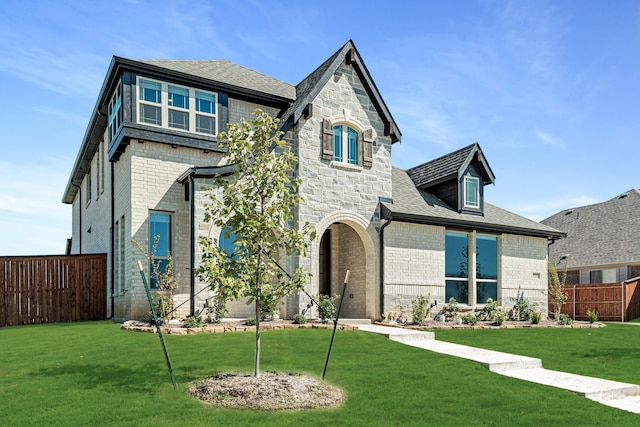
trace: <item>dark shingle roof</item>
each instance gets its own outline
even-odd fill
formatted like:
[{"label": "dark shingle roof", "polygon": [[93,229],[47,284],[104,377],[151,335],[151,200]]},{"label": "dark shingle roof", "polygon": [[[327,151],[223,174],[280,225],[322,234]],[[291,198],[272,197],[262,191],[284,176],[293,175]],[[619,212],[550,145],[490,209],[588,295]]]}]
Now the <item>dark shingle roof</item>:
[{"label": "dark shingle roof", "polygon": [[564,234],[555,229],[497,207],[485,202],[484,216],[460,213],[431,193],[417,188],[406,171],[394,167],[392,173],[392,185],[393,203],[382,202],[383,208],[395,219],[436,225],[465,227],[488,231],[501,232],[541,237],[560,237]]},{"label": "dark shingle roof", "polygon": [[640,246],[637,241],[640,233],[640,221],[637,216],[640,209],[640,191],[632,189],[608,201],[602,203],[564,210],[540,222],[567,232],[567,237],[554,243],[550,248],[551,255],[559,258],[564,255],[569,255],[569,267],[602,266],[612,264],[640,263]]},{"label": "dark shingle roof", "polygon": [[[471,161],[475,153],[482,153],[478,142],[451,153],[407,170],[407,173],[417,187],[423,188],[428,187],[432,184],[436,184],[457,177],[461,174]],[[490,167],[481,154],[481,161],[485,170],[485,184],[492,183],[495,179]]]},{"label": "dark shingle roof", "polygon": [[138,62],[207,79],[213,81],[236,87],[255,91],[277,96],[291,100],[296,99],[296,91],[295,86],[268,76],[226,60],[134,60]]}]

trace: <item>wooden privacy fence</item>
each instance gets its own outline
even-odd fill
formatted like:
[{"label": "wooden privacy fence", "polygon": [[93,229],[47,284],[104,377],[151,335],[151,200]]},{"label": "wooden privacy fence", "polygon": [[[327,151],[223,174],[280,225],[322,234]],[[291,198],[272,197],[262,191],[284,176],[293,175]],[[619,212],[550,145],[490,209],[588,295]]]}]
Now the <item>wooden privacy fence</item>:
[{"label": "wooden privacy fence", "polygon": [[[597,311],[598,320],[613,321],[628,321],[640,316],[640,290],[638,286],[640,278],[634,278],[621,283],[568,285],[563,288],[568,295],[567,301],[562,307],[561,312],[576,320],[588,320],[587,310]],[[548,312],[553,313],[553,307],[550,300]]]},{"label": "wooden privacy fence", "polygon": [[54,256],[16,257],[0,257],[0,326],[27,324],[106,319],[107,305],[106,254]]}]

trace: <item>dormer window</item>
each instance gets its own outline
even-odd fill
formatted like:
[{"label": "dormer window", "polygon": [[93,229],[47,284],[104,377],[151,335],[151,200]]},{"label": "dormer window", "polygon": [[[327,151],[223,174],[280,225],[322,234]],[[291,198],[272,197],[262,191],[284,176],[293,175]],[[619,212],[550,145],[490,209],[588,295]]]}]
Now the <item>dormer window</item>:
[{"label": "dormer window", "polygon": [[464,208],[480,209],[480,187],[479,178],[471,176],[464,176]]}]

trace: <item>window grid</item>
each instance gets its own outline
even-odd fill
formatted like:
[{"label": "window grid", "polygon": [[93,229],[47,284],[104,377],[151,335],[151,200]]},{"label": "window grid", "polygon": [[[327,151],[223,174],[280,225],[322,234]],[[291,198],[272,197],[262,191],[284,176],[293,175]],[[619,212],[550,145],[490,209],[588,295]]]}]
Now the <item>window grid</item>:
[{"label": "window grid", "polygon": [[479,178],[470,176],[465,176],[464,181],[464,206],[471,208],[479,208]]},{"label": "window grid", "polygon": [[184,131],[210,135],[217,135],[217,94],[187,87],[174,85],[163,82],[142,78],[138,78],[138,122],[146,124]]}]

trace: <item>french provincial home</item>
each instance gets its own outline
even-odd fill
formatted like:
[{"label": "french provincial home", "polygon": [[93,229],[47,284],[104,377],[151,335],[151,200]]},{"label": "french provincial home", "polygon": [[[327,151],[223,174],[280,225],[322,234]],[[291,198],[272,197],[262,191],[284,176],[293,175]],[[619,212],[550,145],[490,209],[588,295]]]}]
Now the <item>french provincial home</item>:
[{"label": "french provincial home", "polygon": [[[228,174],[216,136],[227,124],[250,118],[257,107],[279,118],[284,138],[299,157],[295,173],[301,180],[299,191],[305,200],[295,212],[295,225],[310,222],[318,232],[308,255],[279,259],[289,272],[300,266],[313,273],[305,288],[309,295],[339,294],[346,270],[352,271],[341,314],[344,318],[379,319],[399,311],[420,294],[440,304],[453,297],[466,308],[482,306],[488,298],[498,299],[508,306],[523,296],[547,308],[547,241],[563,236],[559,231],[489,204],[484,198],[484,187],[496,180],[482,147],[476,143],[406,171],[392,166],[392,150],[403,136],[353,42],[349,41],[298,84],[289,84],[225,60],[136,60],[114,57],[108,70],[62,199],[73,207],[73,232],[67,248],[70,254],[108,253],[109,308],[114,319],[147,318],[149,309],[136,261],[146,259],[134,241],[151,251],[157,236],[156,257],[162,269],[171,253],[179,283],[175,298],[181,315],[200,314],[209,292],[194,274],[200,263],[199,235],[218,237],[221,245],[229,244],[222,233],[204,221],[204,204],[214,176]],[[309,299],[304,292],[284,299],[279,307],[282,318],[307,311]],[[230,304],[230,317],[250,316],[254,309],[241,302]]]}]

